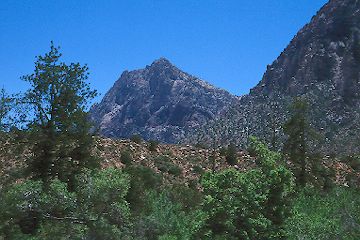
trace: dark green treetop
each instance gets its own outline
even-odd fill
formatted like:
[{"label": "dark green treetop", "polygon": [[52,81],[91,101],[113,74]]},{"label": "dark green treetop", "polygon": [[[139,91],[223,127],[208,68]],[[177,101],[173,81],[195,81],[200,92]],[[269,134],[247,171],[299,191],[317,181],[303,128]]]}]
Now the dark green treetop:
[{"label": "dark green treetop", "polygon": [[40,179],[46,183],[49,178],[56,177],[65,182],[72,183],[71,177],[83,167],[90,168],[98,167],[98,161],[91,156],[91,149],[93,141],[90,133],[91,125],[88,120],[86,111],[88,101],[96,96],[96,91],[91,89],[88,82],[88,66],[82,66],[78,63],[72,63],[68,65],[60,61],[61,55],[58,48],[51,43],[51,48],[49,52],[42,56],[38,56],[35,65],[34,73],[22,77],[23,80],[29,83],[31,87],[25,94],[22,100],[23,103],[29,106],[32,110],[28,124],[32,136],[31,140],[33,156],[27,162],[29,174],[36,179]]}]

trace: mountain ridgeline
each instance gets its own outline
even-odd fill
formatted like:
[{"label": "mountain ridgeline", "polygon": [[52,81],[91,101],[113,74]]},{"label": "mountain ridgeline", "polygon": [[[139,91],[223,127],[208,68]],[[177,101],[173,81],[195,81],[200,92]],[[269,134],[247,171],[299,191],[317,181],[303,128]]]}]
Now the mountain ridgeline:
[{"label": "mountain ridgeline", "polygon": [[132,71],[125,71],[99,104],[94,105],[91,110],[91,117],[100,128],[101,134],[110,137],[122,138],[137,134],[141,135],[144,139],[154,139],[168,143],[176,143],[184,139],[186,133],[193,128],[197,128],[218,116],[230,105],[236,102],[237,98],[224,90],[216,88],[205,82],[182,71],[177,68],[164,58],[160,58],[144,69]]},{"label": "mountain ridgeline", "polygon": [[360,110],[360,26],[360,0],[331,0],[312,18],[310,23],[304,26],[280,55],[267,69],[261,81],[246,95],[239,97],[233,96],[227,92],[214,87],[178,69],[165,59],[158,60],[144,69],[130,72],[125,71],[120,78],[105,96],[101,103],[93,106],[91,110],[91,116],[103,135],[116,138],[128,137],[133,134],[140,134],[146,139],[155,139],[169,143],[204,143],[210,145],[225,145],[231,142],[245,148],[249,136],[253,135],[265,140],[276,148],[280,148],[284,137],[282,126],[289,114],[289,105],[295,97],[304,97],[310,105],[309,117],[312,126],[319,134],[318,141],[312,146],[327,152],[349,153],[359,148]]}]

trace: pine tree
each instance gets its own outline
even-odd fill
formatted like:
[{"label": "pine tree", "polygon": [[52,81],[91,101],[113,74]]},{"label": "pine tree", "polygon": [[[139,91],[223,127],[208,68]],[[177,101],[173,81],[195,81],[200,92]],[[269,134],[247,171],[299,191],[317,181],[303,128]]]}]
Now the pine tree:
[{"label": "pine tree", "polygon": [[226,160],[229,165],[233,165],[237,164],[237,150],[235,145],[234,144],[230,144],[227,150],[226,157],[225,155]]},{"label": "pine tree", "polygon": [[68,183],[70,188],[73,188],[74,176],[77,173],[83,168],[94,168],[98,166],[98,160],[91,156],[91,151],[93,139],[90,133],[91,124],[89,123],[87,114],[85,111],[89,100],[96,96],[96,91],[91,90],[87,82],[88,78],[88,66],[82,66],[78,63],[72,63],[69,65],[59,61],[61,56],[60,50],[51,43],[51,50],[43,56],[38,56],[35,65],[34,73],[21,77],[24,81],[28,82],[31,86],[22,100],[25,104],[29,105],[33,111],[30,115],[29,129],[31,134],[32,157],[27,160],[28,170],[28,174],[35,179],[41,179],[45,184],[52,178],[57,177],[62,181]]},{"label": "pine tree", "polygon": [[9,119],[9,113],[11,109],[11,106],[13,102],[13,100],[6,92],[4,88],[0,89],[0,132],[5,131],[9,126],[8,117]]},{"label": "pine tree", "polygon": [[308,103],[304,100],[300,98],[295,98],[292,104],[291,109],[291,116],[284,125],[284,132],[287,136],[287,140],[284,144],[283,151],[285,155],[294,165],[294,172],[296,179],[298,185],[302,187],[306,185],[306,173],[308,150],[309,152],[308,146],[312,130],[308,118]]}]

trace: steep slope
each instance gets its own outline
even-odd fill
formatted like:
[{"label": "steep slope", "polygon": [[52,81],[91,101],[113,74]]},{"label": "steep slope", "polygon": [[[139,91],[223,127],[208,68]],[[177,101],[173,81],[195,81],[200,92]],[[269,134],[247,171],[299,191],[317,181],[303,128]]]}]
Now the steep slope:
[{"label": "steep slope", "polygon": [[219,144],[225,144],[232,141],[242,146],[246,145],[246,140],[249,135],[254,135],[265,139],[270,142],[277,138],[278,148],[283,137],[281,126],[288,115],[288,107],[293,98],[297,96],[305,97],[311,105],[311,123],[322,135],[321,145],[313,147],[320,147],[327,152],[355,152],[359,146],[360,94],[359,74],[360,70],[360,1],[354,0],[331,0],[312,18],[311,22],[302,28],[282,53],[268,68],[259,84],[251,90],[250,94],[242,97],[240,102],[231,108],[227,113],[193,133],[189,134],[188,138],[194,142],[198,141],[208,143],[214,141]]},{"label": "steep slope", "polygon": [[154,139],[168,143],[175,143],[184,138],[186,132],[190,129],[195,128],[213,119],[226,109],[229,105],[238,99],[225,91],[214,87],[203,81],[180,70],[173,65],[166,59],[161,58],[143,69],[129,72],[125,71],[108,92],[100,103],[93,106],[90,112],[91,117],[99,128],[101,134],[108,137],[123,138],[128,137],[134,134],[139,134],[146,139]]}]

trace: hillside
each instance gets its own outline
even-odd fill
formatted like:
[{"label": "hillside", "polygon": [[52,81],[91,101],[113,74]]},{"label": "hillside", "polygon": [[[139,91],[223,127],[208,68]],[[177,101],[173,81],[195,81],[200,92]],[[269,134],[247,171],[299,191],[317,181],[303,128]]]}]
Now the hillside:
[{"label": "hillside", "polygon": [[[215,149],[198,147],[186,145],[159,144],[154,151],[149,150],[149,142],[136,143],[130,140],[114,140],[107,138],[98,138],[95,153],[104,160],[103,165],[105,167],[125,168],[126,166],[120,155],[126,151],[131,154],[132,164],[145,166],[152,169],[157,173],[163,175],[165,179],[171,183],[178,182],[184,182],[188,183],[194,180],[198,181],[202,174],[207,171],[212,171],[219,172],[228,168],[234,168],[240,171],[246,171],[252,169],[255,165],[255,158],[250,156],[247,151],[237,151],[237,159],[238,163],[231,167],[227,162],[224,155],[220,149]],[[355,173],[360,185],[360,174],[355,171],[348,162],[337,159],[330,159],[329,155],[322,159],[322,164],[335,171],[335,175],[333,179],[338,185],[347,185],[346,176]],[[170,163],[167,165],[180,169],[174,174],[161,170],[161,165],[164,161]],[[213,155],[215,160],[215,168],[212,160]],[[292,164],[288,162],[289,166]]]},{"label": "hillside", "polygon": [[[132,165],[148,167],[164,178],[167,183],[185,183],[198,182],[203,173],[211,171],[220,172],[225,169],[234,168],[242,172],[252,169],[255,165],[255,158],[251,156],[247,151],[237,151],[237,164],[230,166],[226,161],[224,151],[218,148],[216,149],[199,147],[188,145],[158,144],[154,149],[149,149],[150,143],[145,141],[138,143],[128,140],[116,140],[108,138],[96,138],[93,150],[93,155],[102,159],[101,160],[102,169],[112,167],[119,169],[123,169]],[[4,181],[23,167],[24,167],[24,159],[31,157],[31,153],[23,148],[16,145],[6,143],[0,145],[0,163],[1,169],[0,174],[0,178]],[[340,185],[347,185],[347,176],[355,174],[357,184],[360,184],[360,173],[358,173],[351,167],[351,163],[345,160],[337,159],[332,159],[327,155],[322,160],[323,165],[334,170],[335,174],[333,180]],[[292,165],[288,162],[289,167]]]},{"label": "hillside", "polygon": [[310,103],[310,116],[311,124],[321,136],[321,141],[312,147],[330,153],[353,153],[359,151],[359,144],[360,100],[359,96],[360,88],[360,60],[359,56],[360,48],[360,2],[353,0],[331,0],[312,18],[311,22],[302,28],[276,60],[270,65],[258,85],[252,89],[248,95],[242,96],[240,101],[231,107],[227,112],[194,132],[189,133],[185,141],[224,144],[234,142],[243,147],[245,146],[248,136],[253,135],[272,143],[275,137],[277,148],[281,147],[284,136],[282,126],[288,116],[289,106],[294,97],[302,97]]}]

